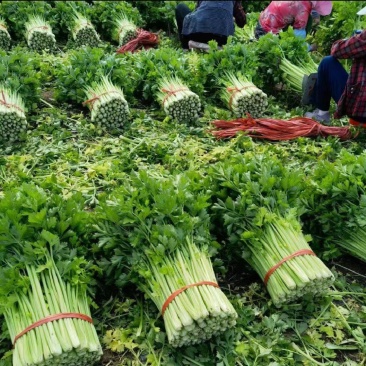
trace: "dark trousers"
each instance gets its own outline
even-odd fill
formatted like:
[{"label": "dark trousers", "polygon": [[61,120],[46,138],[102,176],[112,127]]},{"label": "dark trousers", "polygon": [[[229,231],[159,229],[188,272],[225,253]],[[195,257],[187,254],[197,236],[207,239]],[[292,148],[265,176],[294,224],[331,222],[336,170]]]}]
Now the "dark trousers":
[{"label": "dark trousers", "polygon": [[318,76],[314,90],[311,100],[312,104],[317,108],[324,111],[329,111],[331,98],[333,98],[337,104],[345,89],[348,77],[348,74],[345,70],[341,64],[335,57],[331,56],[325,56],[322,60],[318,68]]},{"label": "dark trousers", "polygon": [[182,4],[178,4],[175,10],[175,13],[179,36],[183,49],[188,49],[188,43],[190,40],[198,42],[207,43],[212,40],[215,40],[218,44],[219,47],[227,43],[227,39],[228,37],[216,34],[206,33],[194,33],[187,35],[182,35],[183,24],[185,16],[191,12],[189,8],[186,4],[180,3]]}]

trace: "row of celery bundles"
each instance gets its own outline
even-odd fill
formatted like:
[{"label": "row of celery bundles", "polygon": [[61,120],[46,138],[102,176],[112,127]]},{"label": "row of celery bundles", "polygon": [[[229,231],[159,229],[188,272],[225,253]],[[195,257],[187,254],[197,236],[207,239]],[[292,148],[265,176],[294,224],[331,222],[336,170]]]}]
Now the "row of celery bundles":
[{"label": "row of celery bundles", "polygon": [[17,93],[13,92],[5,87],[0,85],[0,142],[13,142],[19,139],[21,135],[26,133],[27,126],[27,122],[25,114],[25,107],[23,101]]},{"label": "row of celery bundles", "polygon": [[4,19],[1,16],[0,18],[0,49],[7,50],[10,48],[11,41],[11,37],[7,29],[6,23]]}]

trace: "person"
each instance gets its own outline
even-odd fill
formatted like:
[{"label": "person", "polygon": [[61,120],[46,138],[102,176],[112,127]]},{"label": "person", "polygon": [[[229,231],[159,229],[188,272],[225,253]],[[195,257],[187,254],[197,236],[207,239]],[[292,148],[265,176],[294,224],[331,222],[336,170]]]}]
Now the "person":
[{"label": "person", "polygon": [[289,26],[293,27],[295,35],[304,39],[306,38],[307,33],[310,29],[312,20],[316,23],[320,20],[317,18],[321,15],[323,16],[331,14],[332,8],[332,1],[271,1],[267,8],[261,13],[255,31],[255,35],[257,39],[262,36],[270,32],[277,35],[282,30],[286,30]]},{"label": "person", "polygon": [[240,1],[197,1],[195,10],[191,12],[187,5],[182,3],[177,5],[175,11],[178,30],[180,39],[183,49],[189,49],[189,41],[198,42],[207,44],[209,41],[214,40],[221,46],[226,44],[229,35],[233,35],[235,27],[233,17],[238,27],[243,28],[246,23],[246,15]]},{"label": "person", "polygon": [[[305,117],[312,118],[324,124],[330,124],[330,115],[329,111],[331,98],[337,103],[337,109],[334,115],[335,119],[347,115],[350,119],[351,124],[366,126],[366,120],[366,30],[353,32],[356,33],[349,38],[336,41],[332,46],[331,51],[331,55],[323,58],[319,65],[317,78],[312,93],[309,103],[314,105],[317,108],[312,112],[305,113]],[[351,71],[349,75],[337,59],[352,59]],[[366,15],[366,7],[356,13],[359,15]]]}]

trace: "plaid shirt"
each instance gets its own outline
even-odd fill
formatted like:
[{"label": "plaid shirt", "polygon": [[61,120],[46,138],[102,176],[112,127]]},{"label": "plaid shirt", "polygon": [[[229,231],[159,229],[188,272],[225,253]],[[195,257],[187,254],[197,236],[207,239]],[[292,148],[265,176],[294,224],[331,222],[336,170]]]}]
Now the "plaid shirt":
[{"label": "plaid shirt", "polygon": [[334,43],[331,50],[331,55],[339,59],[352,59],[352,64],[350,74],[344,91],[337,105],[337,110],[334,115],[335,118],[339,118],[345,115],[349,116],[357,121],[357,117],[365,121],[366,117],[366,29],[361,34],[355,35],[348,39],[339,40]]}]

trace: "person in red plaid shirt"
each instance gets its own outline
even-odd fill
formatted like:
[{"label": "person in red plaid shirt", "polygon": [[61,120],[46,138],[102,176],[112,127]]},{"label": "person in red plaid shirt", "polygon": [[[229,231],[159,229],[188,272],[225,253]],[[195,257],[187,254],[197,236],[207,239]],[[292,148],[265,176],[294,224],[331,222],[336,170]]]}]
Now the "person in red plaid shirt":
[{"label": "person in red plaid shirt", "polygon": [[[319,65],[318,70],[318,76],[315,84],[311,102],[316,108],[313,112],[305,113],[305,117],[312,118],[324,124],[330,124],[330,115],[329,111],[331,98],[333,98],[337,104],[337,109],[334,114],[334,118],[340,118],[346,115],[351,118],[351,123],[366,126],[366,30],[361,31],[356,31],[354,35],[348,39],[338,40],[332,46],[331,51],[331,55],[324,58]],[[352,64],[349,76],[338,59],[352,59]],[[359,15],[366,15],[366,7],[356,13]]]}]

